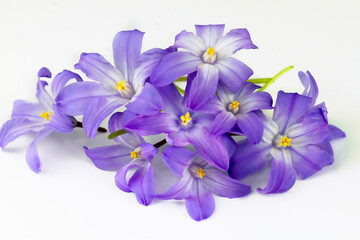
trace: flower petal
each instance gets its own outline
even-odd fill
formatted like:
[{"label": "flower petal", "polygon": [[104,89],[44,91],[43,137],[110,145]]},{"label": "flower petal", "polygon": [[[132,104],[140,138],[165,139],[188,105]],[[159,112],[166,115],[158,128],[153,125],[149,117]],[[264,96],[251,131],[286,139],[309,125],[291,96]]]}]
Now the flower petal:
[{"label": "flower petal", "polygon": [[309,71],[308,70],[306,75],[304,72],[299,71],[298,75],[302,83],[305,88],[303,93],[301,94],[303,95],[312,98],[311,106],[313,106],[315,103],[317,99],[319,92],[317,84],[315,80]]},{"label": "flower petal", "polygon": [[160,199],[166,200],[170,199],[174,199],[179,200],[184,199],[190,196],[191,192],[191,188],[193,181],[194,180],[189,171],[184,171],[183,176],[179,181],[169,188],[169,190],[164,193],[156,194],[155,196]]},{"label": "flower petal", "polygon": [[247,140],[242,140],[244,141],[239,142],[236,150],[230,160],[230,164],[228,172],[231,177],[237,179],[241,179],[247,176],[260,170],[267,165],[267,163],[271,160],[270,153],[269,155],[272,145],[261,142],[255,145],[250,144]]},{"label": "flower petal", "polygon": [[113,145],[111,146],[106,146],[89,149],[86,147],[84,147],[85,153],[91,160],[97,168],[104,170],[118,170],[132,160],[131,159],[130,152],[134,150],[130,148],[117,145]]},{"label": "flower petal", "polygon": [[118,99],[111,101],[108,100],[110,99],[102,98],[97,98],[88,103],[88,107],[84,114],[83,119],[83,125],[84,131],[90,138],[94,138],[96,136],[98,128],[105,118],[109,116],[113,111],[122,105],[122,99]]},{"label": "flower petal", "polygon": [[182,177],[183,175],[184,169],[188,166],[189,166],[190,162],[196,155],[197,154],[186,148],[169,146],[165,148],[161,156],[164,163],[175,176]]},{"label": "flower petal", "polygon": [[163,57],[161,61],[157,67],[155,67],[151,76],[150,81],[154,86],[161,87],[165,86],[173,82],[177,79],[183,76],[192,72],[196,71],[198,67],[202,64],[202,62],[199,57],[196,56],[191,53],[187,52],[173,52]]},{"label": "flower petal", "polygon": [[0,132],[0,147],[3,149],[11,142],[15,140],[19,137],[23,135],[31,132],[35,132],[39,131],[44,128],[42,122],[34,121],[24,118],[18,117],[14,117],[9,120],[2,125]]},{"label": "flower petal", "polygon": [[188,108],[193,109],[191,110],[196,110],[200,108],[207,103],[212,99],[216,91],[219,78],[218,72],[217,68],[212,65],[208,64],[202,64],[198,69],[197,74],[195,78],[192,82],[187,104]]},{"label": "flower petal", "polygon": [[163,100],[156,88],[149,83],[145,83],[144,87],[141,92],[135,99],[134,101],[126,105],[126,107],[128,110],[141,115],[153,115],[159,113],[162,108],[163,108],[164,104]]},{"label": "flower petal", "polygon": [[219,140],[214,134],[210,134],[204,127],[196,125],[192,129],[187,131],[187,135],[189,140],[194,146],[197,152],[211,165],[222,169],[227,171],[229,164],[229,158],[228,153],[226,149]]},{"label": "flower petal", "polygon": [[43,118],[42,118],[39,116],[44,110],[42,106],[38,103],[35,103],[22,100],[15,100],[13,106],[12,117],[16,117],[27,118],[31,120],[42,122]]},{"label": "flower petal", "polygon": [[289,150],[291,150],[291,154],[292,164],[296,172],[300,178],[304,179],[312,175],[323,168],[325,166],[330,165],[334,162],[334,157],[318,145],[307,145],[302,147],[293,147]]},{"label": "flower petal", "polygon": [[113,94],[104,89],[100,84],[93,82],[76,82],[78,83],[73,83],[63,88],[59,93],[56,98],[56,102],[59,107],[61,111],[68,115],[72,116],[83,115],[88,107],[91,100],[96,98],[103,97],[114,99],[122,99],[125,104],[129,99],[121,98],[118,94]]},{"label": "flower petal", "polygon": [[198,179],[194,179],[191,189],[191,195],[185,199],[186,208],[188,213],[190,217],[197,221],[200,221],[206,219],[211,216],[215,209],[215,202],[213,197],[211,193],[209,192],[200,184]]},{"label": "flower petal", "polygon": [[217,54],[217,59],[221,59],[229,57],[241,49],[257,49],[257,47],[253,44],[249,33],[247,29],[234,29],[230,31],[216,43],[215,47],[214,47]]},{"label": "flower petal", "polygon": [[206,47],[207,48],[212,47],[216,46],[215,45],[218,41],[223,35],[224,30],[225,26],[224,24],[219,24],[221,25],[195,25],[197,35],[202,39]]},{"label": "flower petal", "polygon": [[82,82],[83,81],[81,77],[77,74],[73,72],[66,70],[64,70],[64,71],[56,75],[53,80],[51,86],[51,90],[54,97],[56,97],[58,94],[65,86],[70,80],[74,79],[78,82]]},{"label": "flower petal", "polygon": [[191,144],[189,141],[185,131],[182,129],[179,130],[179,131],[167,133],[166,136],[166,140],[169,145],[180,147],[187,146]]},{"label": "flower petal", "polygon": [[54,111],[51,116],[48,124],[45,124],[45,126],[47,126],[51,128],[56,131],[63,133],[67,133],[72,132],[74,127],[72,122],[69,116],[63,114],[57,106],[58,105],[53,104],[53,109]]},{"label": "flower petal", "polygon": [[125,130],[129,130],[137,133],[143,136],[154,135],[162,133],[166,133],[178,131],[179,129],[178,124],[178,120],[174,118],[174,116],[170,114],[166,113],[159,113],[159,114],[148,116],[138,116],[133,119],[125,124],[124,128]]},{"label": "flower petal", "polygon": [[36,143],[53,132],[53,130],[46,128],[45,128],[36,133],[35,139],[29,146],[26,153],[26,160],[27,164],[33,172],[38,173],[41,171],[41,164],[38,153]]},{"label": "flower petal", "polygon": [[[108,125],[109,131],[111,133],[123,129],[123,125],[128,121],[136,116],[137,115],[129,111],[126,111],[121,113],[119,112],[115,113],[110,117]],[[132,133],[128,133],[119,136],[113,139],[114,140],[122,146],[127,147],[134,149],[139,146],[140,142],[141,143],[139,138],[137,134]]]},{"label": "flower petal", "polygon": [[272,105],[273,101],[271,96],[269,93],[265,92],[256,92],[245,97],[240,100],[239,101],[239,108],[241,113],[246,113],[251,112],[256,110],[267,109],[272,109]]},{"label": "flower petal", "polygon": [[44,110],[48,110],[47,111],[52,109],[52,105],[54,102],[54,98],[46,91],[45,86],[46,86],[49,84],[45,81],[43,81],[39,79],[37,83],[37,86],[36,97],[38,101],[42,106]]},{"label": "flower petal", "polygon": [[129,180],[129,186],[131,190],[135,193],[138,203],[143,204],[141,205],[147,206],[152,202],[154,191],[154,171],[152,165],[148,162],[144,167],[137,170],[134,174]]},{"label": "flower petal", "polygon": [[315,109],[311,113],[306,115],[301,123],[294,124],[288,128],[285,132],[288,137],[292,139],[291,142],[291,146],[294,147],[302,146],[310,144],[317,144],[321,143],[325,141],[330,141],[331,138],[327,122],[324,118],[320,109]]},{"label": "flower petal", "polygon": [[244,196],[250,193],[251,191],[251,187],[247,185],[243,184],[237,180],[231,178],[217,170],[213,169],[206,169],[205,172],[205,176],[200,180],[203,184],[205,188],[209,191],[218,195],[218,196],[230,198],[235,198]]},{"label": "flower petal", "polygon": [[194,33],[188,32],[184,30],[177,35],[175,39],[175,43],[174,46],[178,48],[183,48],[187,50],[200,58],[206,49],[206,47],[204,43],[200,37],[195,35]]},{"label": "flower petal", "polygon": [[227,59],[223,59],[216,62],[215,65],[219,71],[219,76],[222,82],[235,93],[250,77],[253,73],[253,72],[250,68],[240,61],[234,58],[225,58]]},{"label": "flower petal", "polygon": [[274,148],[271,152],[273,158],[272,160],[270,174],[267,186],[263,189],[257,188],[258,192],[267,194],[270,193],[280,193],[288,191],[295,183],[296,179],[296,175],[295,171],[292,166],[291,160],[291,156],[290,152],[284,149],[279,150]]},{"label": "flower petal", "polygon": [[158,153],[158,149],[151,144],[149,143],[144,142],[138,145],[142,148],[141,153],[141,154],[148,162],[152,162],[153,158],[155,158],[156,157]]},{"label": "flower petal", "polygon": [[164,87],[159,87],[158,90],[163,99],[164,103],[164,112],[169,113],[170,113],[177,116],[181,116],[185,110],[184,106],[182,104],[182,97],[178,90],[176,88],[174,84],[170,84]]},{"label": "flower petal", "polygon": [[139,58],[141,50],[142,45],[142,41],[144,33],[137,30],[130,31],[122,31],[118,33],[114,38],[113,43],[113,51],[115,66],[122,73],[124,78],[123,80],[127,80],[127,82],[132,83],[133,81],[134,74],[136,63]]},{"label": "flower petal", "polygon": [[346,137],[345,131],[344,133],[341,129],[340,129],[333,125],[329,125],[329,129],[331,137],[331,140],[333,140]]},{"label": "flower petal", "polygon": [[95,53],[82,53],[79,62],[73,68],[78,69],[85,73],[87,77],[100,83],[105,89],[113,94],[118,94],[118,92],[114,87],[117,86],[117,82],[122,82],[120,81],[126,80],[120,71],[113,67],[104,57],[99,54]]},{"label": "flower petal", "polygon": [[286,129],[290,126],[294,124],[298,123],[302,121],[304,116],[309,110],[312,99],[308,97],[303,96],[296,93],[286,93],[280,90],[278,93],[276,102],[274,110],[273,119],[279,127],[280,134],[283,134]]},{"label": "flower petal", "polygon": [[250,113],[241,114],[237,115],[237,125],[248,139],[251,144],[258,144],[261,140],[263,136],[264,128],[263,123],[259,117],[254,113],[252,112],[248,112]]},{"label": "flower petal", "polygon": [[211,127],[210,128],[210,133],[212,133],[216,135],[220,135],[225,133],[231,130],[234,125],[235,125],[237,121],[237,117],[233,114],[231,112],[225,111],[223,111],[216,115],[215,119],[212,123]]}]

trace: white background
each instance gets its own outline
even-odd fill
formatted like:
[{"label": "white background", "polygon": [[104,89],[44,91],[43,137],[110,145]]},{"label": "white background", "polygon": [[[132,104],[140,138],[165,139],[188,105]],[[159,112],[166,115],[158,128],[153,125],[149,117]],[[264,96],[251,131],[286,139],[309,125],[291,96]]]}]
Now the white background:
[{"label": "white background", "polygon": [[[336,162],[303,182],[299,180],[289,192],[277,195],[260,195],[255,191],[247,197],[236,199],[216,198],[216,209],[212,217],[200,223],[192,220],[187,214],[184,203],[180,201],[155,201],[146,208],[136,202],[134,195],[121,192],[115,185],[113,180],[115,173],[97,170],[83,152],[82,145],[93,147],[112,143],[106,140],[106,135],[98,135],[95,140],[88,140],[80,129],[68,135],[54,134],[38,145],[44,169],[38,176],[29,170],[25,162],[25,151],[34,136],[25,136],[10,144],[7,150],[0,152],[0,239],[219,239],[360,239],[360,172],[359,153],[360,47],[360,4],[359,0],[325,1],[234,1],[227,0],[215,1],[155,1],[78,1],[34,0],[30,1],[0,0],[0,124],[9,119],[13,101],[17,99],[35,100],[36,73],[40,67],[47,66],[54,74],[66,68],[71,70],[83,51],[100,53],[112,62],[112,38],[118,31],[137,28],[145,32],[143,51],[155,47],[166,47],[173,43],[175,35],[184,29],[194,31],[193,24],[226,23],[226,31],[235,28],[247,27],[258,50],[243,50],[236,55],[255,71],[254,77],[270,77],[288,65],[295,65],[296,69],[285,75],[268,89],[273,95],[280,89],[287,91],[303,91],[297,76],[297,70],[310,70],[317,80],[320,90],[320,100],[325,100],[328,107],[330,122],[342,128],[347,134],[347,138],[334,142]],[[248,183],[254,179],[253,189],[264,186],[267,180],[266,176],[247,179]]]}]

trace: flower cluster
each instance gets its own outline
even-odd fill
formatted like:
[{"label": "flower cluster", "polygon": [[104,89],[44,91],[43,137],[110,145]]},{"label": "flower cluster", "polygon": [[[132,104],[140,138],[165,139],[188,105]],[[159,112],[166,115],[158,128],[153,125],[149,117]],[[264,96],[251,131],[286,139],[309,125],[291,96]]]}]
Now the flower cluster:
[{"label": "flower cluster", "polygon": [[[26,152],[26,162],[33,172],[40,173],[41,165],[36,145],[38,141],[55,131],[63,133],[71,132],[75,127],[83,127],[85,134],[91,138],[104,129],[99,127],[108,116],[109,138],[114,140],[114,144],[90,149],[84,146],[85,153],[98,169],[116,171],[115,180],[116,186],[124,192],[134,192],[139,204],[149,205],[153,199],[168,199],[185,200],[187,212],[195,220],[200,221],[211,216],[215,208],[213,194],[223,197],[232,198],[245,196],[251,192],[251,187],[240,182],[243,178],[271,165],[267,186],[257,192],[265,194],[286,192],[294,185],[296,178],[305,179],[333,162],[334,156],[330,141],[346,136],[341,130],[328,123],[326,103],[316,104],[319,88],[310,72],[299,72],[299,77],[305,89],[302,94],[279,91],[274,107],[272,96],[263,90],[291,66],[272,78],[249,79],[254,72],[242,62],[232,56],[241,49],[256,49],[246,29],[234,29],[224,35],[224,25],[196,25],[196,34],[184,30],[175,37],[175,43],[167,49],[156,48],[140,53],[144,33],[137,30],[118,32],[113,41],[114,66],[98,53],[83,53],[75,67],[90,79],[85,81],[76,73],[66,70],[56,75],[52,81],[50,95],[46,89],[46,78],[51,78],[51,72],[45,67],[38,72],[37,93],[37,103],[20,100],[15,101],[11,118],[0,130],[0,147],[5,148],[7,144],[26,133],[35,132],[36,136]],[[164,192],[155,192],[155,161],[163,161],[173,175],[179,180]],[[165,139],[155,144],[146,141],[146,136],[162,134]],[[264,109],[273,109],[272,119],[263,113]],[[180,87],[179,82],[187,82],[185,91]],[[234,135],[243,136],[239,142],[235,142]],[[166,145],[160,156],[159,147]],[[81,123],[75,117],[82,117]]]}]

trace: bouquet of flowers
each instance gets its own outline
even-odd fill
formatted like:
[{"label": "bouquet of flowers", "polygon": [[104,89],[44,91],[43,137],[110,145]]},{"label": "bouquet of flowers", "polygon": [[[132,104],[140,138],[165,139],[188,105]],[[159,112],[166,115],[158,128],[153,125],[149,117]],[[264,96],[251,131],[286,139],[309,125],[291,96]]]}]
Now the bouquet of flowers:
[{"label": "bouquet of flowers", "polygon": [[[252,79],[253,70],[231,55],[243,49],[256,49],[246,29],[233,29],[224,35],[224,25],[196,25],[196,34],[182,30],[175,38],[175,43],[167,49],[154,48],[142,53],[141,48],[144,33],[137,30],[118,32],[113,41],[114,66],[98,53],[83,53],[75,67],[90,79],[86,81],[79,75],[66,69],[52,78],[51,93],[46,90],[47,80],[53,76],[47,68],[39,69],[36,93],[37,103],[17,99],[14,103],[11,119],[2,126],[0,133],[0,147],[4,149],[11,142],[24,134],[32,132],[36,134],[26,153],[26,161],[31,170],[38,174],[42,169],[36,143],[53,132],[69,133],[76,127],[82,127],[87,137],[94,138],[98,132],[107,132],[99,126],[109,116],[108,129],[110,133],[109,138],[115,140],[112,146],[101,146],[91,149],[84,147],[85,153],[98,169],[116,171],[115,180],[116,186],[123,191],[134,193],[139,203],[146,206],[154,199],[167,199],[185,200],[187,212],[197,222],[211,216],[215,208],[213,193],[221,197],[234,198],[245,196],[251,192],[251,186],[241,183],[241,179],[271,165],[267,186],[256,191],[263,194],[282,193],[292,188],[297,177],[305,179],[333,162],[334,155],[330,142],[335,139],[345,137],[345,133],[328,122],[326,103],[316,103],[319,91],[317,84],[310,72],[299,72],[299,78],[304,87],[302,94],[279,91],[274,106],[272,96],[264,90],[281,75],[293,67],[286,68],[273,77]],[[155,192],[154,161],[162,161],[179,180],[164,192]],[[163,140],[156,143],[147,142],[144,136],[159,135],[165,136]],[[263,113],[263,109],[273,109],[272,118]],[[186,82],[186,88],[182,89],[178,82]],[[158,149],[166,145],[160,156]],[[242,136],[237,143],[233,136]]]}]

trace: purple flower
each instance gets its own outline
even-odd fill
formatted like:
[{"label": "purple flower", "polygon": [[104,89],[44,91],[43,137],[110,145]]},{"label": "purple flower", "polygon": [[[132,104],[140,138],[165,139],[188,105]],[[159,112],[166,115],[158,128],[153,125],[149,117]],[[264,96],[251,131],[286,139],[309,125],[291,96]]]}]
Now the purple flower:
[{"label": "purple flower", "polygon": [[38,101],[37,103],[21,100],[17,100],[14,102],[12,115],[10,120],[3,125],[0,131],[0,147],[4,149],[8,144],[22,135],[32,132],[36,133],[35,139],[28,148],[26,154],[26,161],[31,170],[38,174],[41,170],[41,164],[36,145],[38,141],[55,131],[63,133],[67,133],[72,131],[76,120],[62,113],[56,105],[54,99],[62,88],[66,85],[69,80],[74,79],[79,82],[83,81],[80,76],[72,72],[65,70],[54,77],[51,87],[52,97],[46,90],[47,82],[40,79],[41,77],[51,78],[51,72],[46,68],[41,68],[38,73],[38,77],[36,97]]},{"label": "purple flower", "polygon": [[220,141],[218,137],[213,134],[210,134],[208,130],[214,118],[213,115],[206,114],[195,112],[182,105],[182,98],[180,94],[173,84],[160,88],[159,91],[164,99],[165,105],[162,113],[149,116],[138,116],[130,120],[124,125],[124,129],[128,131],[132,131],[144,136],[166,133],[166,139],[169,144],[176,146],[186,146],[190,144],[193,144],[198,153],[210,164],[225,170],[228,168],[229,162],[229,156],[227,151]]},{"label": "purple flower", "polygon": [[[150,204],[153,198],[154,188],[154,171],[152,165],[153,158],[157,156],[158,150],[151,144],[145,142],[144,139],[136,134],[128,133],[113,139],[119,144],[109,146],[99,147],[91,149],[84,147],[85,153],[93,162],[95,166],[103,170],[117,170],[117,173],[115,177],[115,182],[119,189],[125,192],[134,192],[139,203],[146,206]],[[118,129],[123,127],[122,123],[132,117],[130,112],[126,112],[124,113],[115,113],[111,118],[109,122],[109,131],[113,132]],[[128,176],[130,170],[135,170],[131,177]]]},{"label": "purple flower", "polygon": [[91,79],[97,82],[84,82],[72,84],[63,89],[56,99],[58,106],[66,113],[73,116],[79,115],[83,115],[83,124],[85,133],[91,138],[95,137],[98,128],[102,121],[116,109],[125,104],[128,110],[138,114],[147,115],[158,113],[163,105],[163,101],[156,89],[149,83],[145,83],[153,68],[165,53],[160,51],[151,51],[144,53],[143,57],[140,55],[143,33],[137,30],[120,32],[114,37],[113,46],[115,67],[110,64],[107,60],[97,53],[83,53],[80,58],[80,62],[75,65],[75,69],[80,69]]},{"label": "purple flower", "polygon": [[223,37],[224,25],[195,25],[197,35],[189,32],[183,31],[176,36],[174,47],[185,49],[186,51],[180,51],[171,53],[165,56],[160,63],[154,70],[151,76],[151,82],[156,86],[163,87],[173,82],[178,78],[190,73],[197,72],[195,78],[187,83],[191,85],[188,90],[188,108],[196,110],[208,102],[214,96],[219,80],[235,93],[248,79],[253,74],[252,70],[239,60],[231,57],[235,52],[241,49],[252,49],[257,48],[251,41],[249,33],[246,29],[233,29]]},{"label": "purple flower", "polygon": [[185,148],[171,146],[166,148],[162,154],[162,158],[165,163],[173,174],[181,178],[178,182],[171,186],[167,192],[161,194],[157,194],[156,197],[162,199],[174,199],[178,200],[185,199],[186,207],[188,213],[194,220],[199,221],[207,218],[211,216],[215,209],[215,204],[213,194],[223,197],[232,198],[241,197],[249,194],[251,190],[250,186],[245,185],[229,177],[222,171],[211,166],[198,155],[191,151]]},{"label": "purple flower", "polygon": [[[330,142],[334,137],[331,129],[328,124],[326,115],[323,108],[314,105],[318,94],[317,86],[310,73],[307,79],[312,79],[313,83],[311,83],[312,88],[309,92],[308,85],[304,85],[306,89],[303,96],[296,93],[289,93],[279,92],[276,103],[272,120],[263,116],[264,132],[262,141],[257,145],[251,145],[246,141],[241,141],[237,147],[237,149],[230,161],[229,173],[231,177],[239,179],[244,177],[251,173],[261,169],[271,160],[271,170],[267,186],[263,189],[257,189],[262,193],[279,193],[287,191],[295,184],[297,174],[302,179],[309,177],[324,167],[333,163],[334,157]],[[305,76],[300,72],[300,78]],[[343,132],[337,128],[339,134]]]},{"label": "purple flower", "polygon": [[256,111],[263,109],[272,109],[272,99],[269,93],[263,92],[252,92],[260,87],[251,83],[247,83],[241,86],[239,90],[235,94],[228,88],[224,85],[220,83],[217,90],[218,95],[214,97],[212,101],[205,106],[203,110],[216,113],[216,119],[211,123],[210,132],[216,134],[223,134],[227,132],[231,132],[246,135],[251,144],[256,144],[261,141],[263,133],[263,125],[261,119],[257,116]]}]

